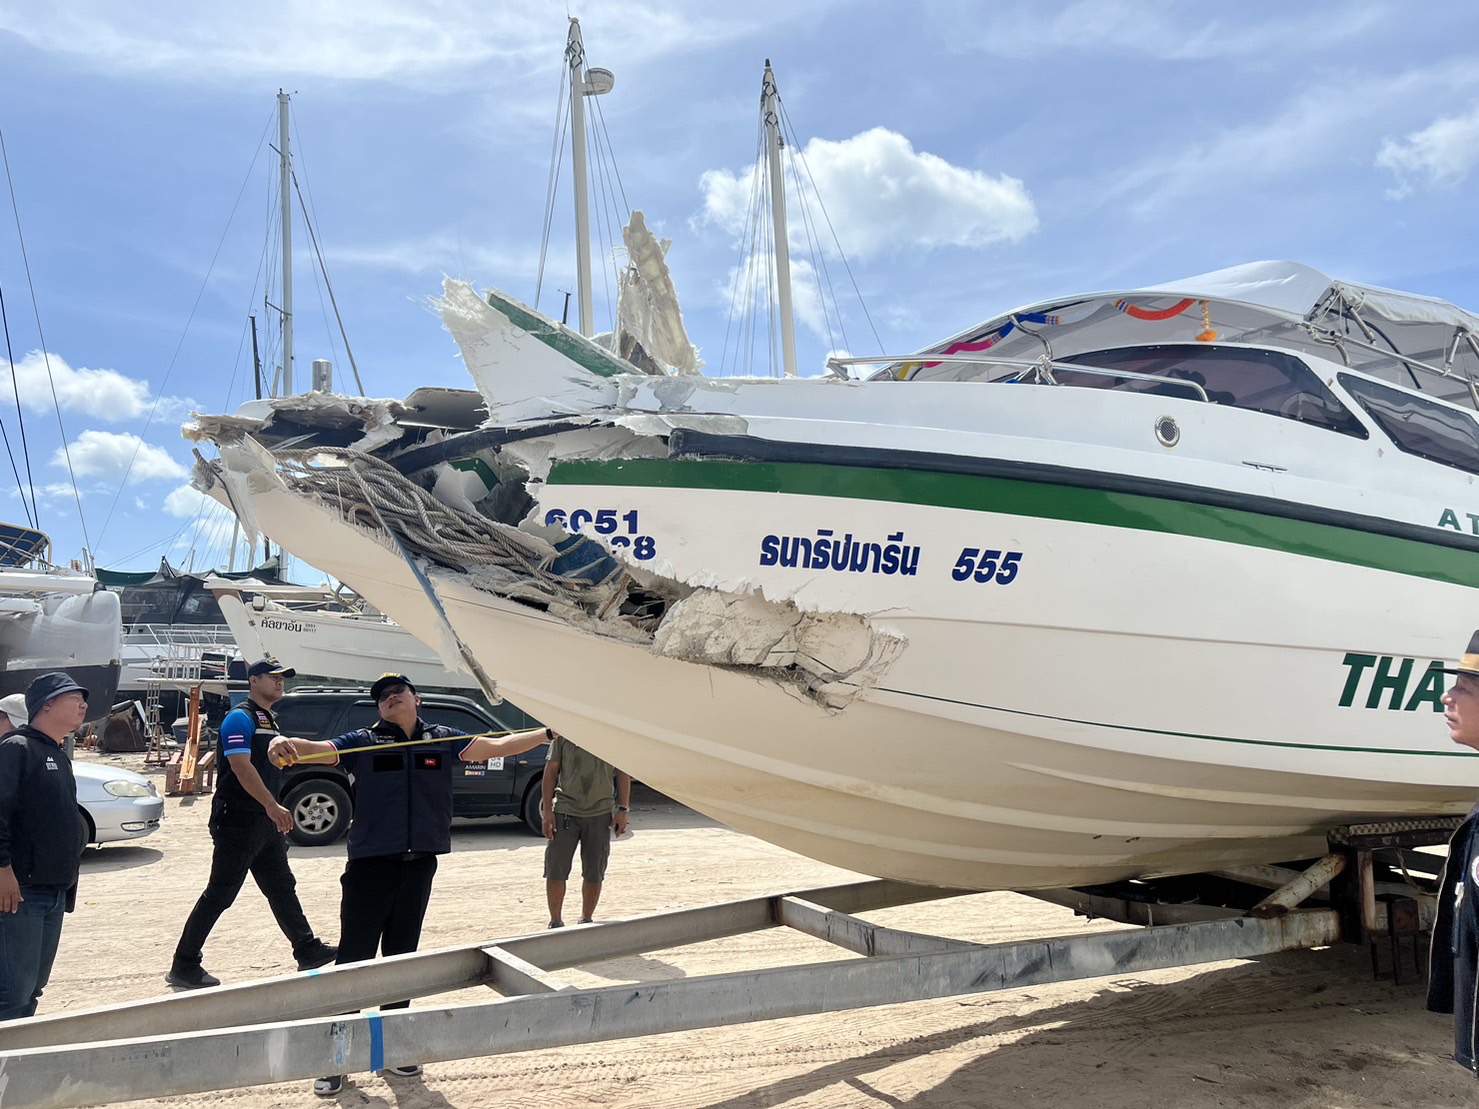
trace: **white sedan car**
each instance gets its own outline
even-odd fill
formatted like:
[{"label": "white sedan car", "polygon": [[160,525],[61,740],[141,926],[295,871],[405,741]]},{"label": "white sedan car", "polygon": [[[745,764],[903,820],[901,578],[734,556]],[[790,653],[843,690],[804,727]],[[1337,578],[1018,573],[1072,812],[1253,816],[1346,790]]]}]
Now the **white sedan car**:
[{"label": "white sedan car", "polygon": [[123,768],[100,763],[77,761],[73,765],[79,805],[85,817],[89,842],[98,845],[110,842],[137,839],[159,830],[164,804],[151,779]]}]

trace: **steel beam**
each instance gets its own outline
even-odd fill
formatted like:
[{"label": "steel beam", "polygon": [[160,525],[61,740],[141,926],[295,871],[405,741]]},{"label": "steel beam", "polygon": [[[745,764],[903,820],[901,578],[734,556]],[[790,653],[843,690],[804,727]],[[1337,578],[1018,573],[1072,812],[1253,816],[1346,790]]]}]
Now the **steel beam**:
[{"label": "steel beam", "polygon": [[[1093,934],[637,984],[555,992],[435,1010],[406,1010],[144,1038],[7,1051],[0,1055],[5,1103],[42,1107],[66,1107],[239,1087],[416,1063],[428,1063],[1045,984],[1260,955],[1336,943],[1341,933],[1335,911],[1298,910],[1268,921],[1247,918]],[[605,929],[579,930],[591,939]]]},{"label": "steel beam", "polygon": [[[790,895],[775,895],[670,912],[587,928],[545,931],[500,942],[499,951],[520,963],[502,968],[490,961],[487,942],[433,952],[413,954],[101,1008],[0,1023],[0,1050],[105,1040],[126,1026],[134,1036],[143,1037],[341,1014],[404,998],[421,998],[485,983],[505,994],[530,992],[517,966],[532,967],[535,980],[546,972],[757,931],[777,924],[776,904]],[[957,891],[879,880],[801,890],[793,896],[845,911],[862,911],[957,895]]]}]

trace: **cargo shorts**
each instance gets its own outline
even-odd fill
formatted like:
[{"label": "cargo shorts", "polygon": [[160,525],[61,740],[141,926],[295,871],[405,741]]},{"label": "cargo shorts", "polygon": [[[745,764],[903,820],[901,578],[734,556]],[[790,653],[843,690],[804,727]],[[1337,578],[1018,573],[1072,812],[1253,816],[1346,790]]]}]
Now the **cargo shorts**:
[{"label": "cargo shorts", "polygon": [[581,852],[582,877],[585,882],[598,885],[603,882],[610,853],[612,830],[612,816],[608,814],[591,817],[584,817],[555,813],[555,835],[547,842],[544,866],[544,879],[554,881],[567,881],[570,873],[577,843]]}]

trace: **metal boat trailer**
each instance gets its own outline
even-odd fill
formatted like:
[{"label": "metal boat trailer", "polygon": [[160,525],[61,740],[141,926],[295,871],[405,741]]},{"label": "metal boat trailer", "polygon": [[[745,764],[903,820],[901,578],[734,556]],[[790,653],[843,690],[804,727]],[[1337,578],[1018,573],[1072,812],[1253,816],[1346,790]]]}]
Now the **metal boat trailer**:
[{"label": "metal boat trailer", "polygon": [[[1401,882],[1378,854],[1396,852],[1399,871],[1432,879],[1442,858],[1412,849],[1444,842],[1459,821],[1445,819],[1344,827],[1331,832],[1329,855],[1302,870],[1258,866],[1178,879],[1031,894],[1081,913],[1144,927],[998,944],[972,943],[879,926],[856,913],[974,893],[879,880],[812,889],[362,963],[90,1010],[0,1023],[0,1106],[77,1106],[223,1089],[774,1019],[1245,958],[1347,942],[1372,942],[1417,934],[1432,921],[1434,897]],[[557,971],[777,927],[791,928],[863,958],[582,989],[561,982]],[[502,996],[471,1005],[361,1012],[392,1000],[424,997],[481,985]],[[1232,892],[1231,905],[1209,904],[1206,897]]]}]

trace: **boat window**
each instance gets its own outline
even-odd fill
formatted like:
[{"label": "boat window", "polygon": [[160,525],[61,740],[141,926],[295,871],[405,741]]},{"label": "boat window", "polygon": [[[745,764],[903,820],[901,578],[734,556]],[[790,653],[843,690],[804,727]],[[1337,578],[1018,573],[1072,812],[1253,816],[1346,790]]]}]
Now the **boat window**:
[{"label": "boat window", "polygon": [[1197,396],[1191,389],[1165,382],[1074,373],[1067,364],[1079,364],[1107,370],[1120,370],[1195,383],[1204,389],[1209,401],[1299,421],[1360,438],[1368,438],[1370,433],[1313,371],[1298,358],[1282,351],[1199,343],[1127,347],[1082,353],[1055,359],[1054,375],[1061,381],[1067,376],[1075,386],[1188,398]]},{"label": "boat window", "polygon": [[1402,451],[1470,472],[1479,473],[1479,425],[1472,416],[1453,408],[1393,387],[1342,372],[1338,379]]}]

